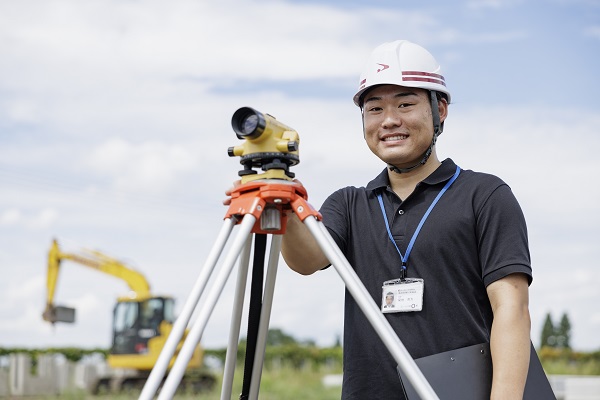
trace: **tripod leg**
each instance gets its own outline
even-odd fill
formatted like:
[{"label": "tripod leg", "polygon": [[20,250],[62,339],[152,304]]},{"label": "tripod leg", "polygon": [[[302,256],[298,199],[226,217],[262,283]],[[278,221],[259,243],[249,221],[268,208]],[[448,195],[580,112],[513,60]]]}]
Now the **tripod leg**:
[{"label": "tripod leg", "polygon": [[327,230],[323,223],[312,217],[308,217],[303,221],[321,248],[344,282],[347,288],[399,366],[405,373],[417,392],[423,400],[440,400],[408,352],[379,309],[353,269]]},{"label": "tripod leg", "polygon": [[160,400],[171,399],[177,388],[185,372],[187,365],[193,354],[195,348],[199,342],[204,329],[209,318],[232,270],[235,262],[239,256],[244,245],[257,219],[253,214],[246,214],[242,220],[239,232],[232,245],[230,251],[223,262],[223,266],[216,278],[198,315],[197,319],[194,323],[166,380],[158,398]]},{"label": "tripod leg", "polygon": [[183,335],[199,299],[202,294],[220,256],[236,223],[235,218],[227,218],[224,223],[221,229],[197,280],[179,316],[176,321],[168,338],[148,378],[140,395],[139,400],[149,400],[153,398],[158,389],[170,362]]},{"label": "tripod leg", "polygon": [[265,259],[267,243],[267,235],[263,233],[255,235],[253,263],[252,267],[248,314],[247,332],[242,385],[242,389],[238,400],[249,400],[250,386],[256,352],[256,346],[259,334],[260,316],[262,310],[265,274]]},{"label": "tripod leg", "polygon": [[249,261],[252,241],[252,235],[249,235],[240,259],[237,279],[236,284],[236,295],[234,301],[234,308],[232,312],[232,317],[230,325],[230,332],[225,361],[221,395],[221,400],[231,400],[233,381],[236,363],[239,338],[245,291],[247,281]]},{"label": "tripod leg", "polygon": [[259,334],[257,339],[254,363],[252,373],[249,395],[249,400],[257,400],[258,396],[266,346],[270,318],[273,300],[278,264],[282,238],[281,235],[272,235],[271,246],[267,274],[263,296],[263,302],[259,325]]}]

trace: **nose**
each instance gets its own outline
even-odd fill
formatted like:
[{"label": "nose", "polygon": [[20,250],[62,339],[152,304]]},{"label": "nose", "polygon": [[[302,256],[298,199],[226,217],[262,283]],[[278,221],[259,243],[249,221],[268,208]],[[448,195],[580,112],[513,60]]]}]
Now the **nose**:
[{"label": "nose", "polygon": [[388,129],[398,127],[402,125],[402,120],[400,114],[397,110],[393,109],[385,109],[381,123],[381,128]]}]

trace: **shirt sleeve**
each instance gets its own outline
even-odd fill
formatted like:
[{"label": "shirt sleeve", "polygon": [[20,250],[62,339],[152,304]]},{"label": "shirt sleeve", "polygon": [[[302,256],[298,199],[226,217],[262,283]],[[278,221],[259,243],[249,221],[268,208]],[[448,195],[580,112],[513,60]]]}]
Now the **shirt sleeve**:
[{"label": "shirt sleeve", "polygon": [[348,209],[348,188],[340,189],[330,195],[324,202],[320,210],[320,212],[323,217],[323,223],[326,227],[341,251],[345,253],[347,246],[347,241],[349,228]]},{"label": "shirt sleeve", "polygon": [[486,287],[495,281],[514,273],[524,273],[528,278],[530,285],[532,281],[532,273],[526,223],[524,216],[519,204],[508,185],[502,184],[493,190],[489,196],[481,201],[477,216],[477,235],[479,243],[479,254],[482,271],[482,277]]}]

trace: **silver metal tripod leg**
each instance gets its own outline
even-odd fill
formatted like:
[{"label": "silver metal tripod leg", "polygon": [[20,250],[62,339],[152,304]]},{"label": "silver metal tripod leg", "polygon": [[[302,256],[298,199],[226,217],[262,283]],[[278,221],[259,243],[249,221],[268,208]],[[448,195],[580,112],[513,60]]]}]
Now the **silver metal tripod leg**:
[{"label": "silver metal tripod leg", "polygon": [[[273,300],[276,277],[281,246],[281,235],[272,235],[266,279],[265,283],[255,351],[249,395],[250,400],[257,399],[259,391],[267,339],[270,318]],[[232,389],[239,337],[241,316],[248,271],[249,243],[247,249],[248,254],[242,254],[236,287],[236,295],[225,362],[225,366],[221,396],[221,400],[231,400]]]},{"label": "silver metal tripod leg", "polygon": [[198,344],[202,335],[204,329],[231,272],[236,261],[239,256],[256,221],[256,217],[251,214],[246,214],[240,224],[239,233],[233,242],[229,252],[223,262],[222,268],[216,277],[211,289],[208,293],[196,320],[193,325],[167,378],[159,395],[158,400],[166,400],[172,398],[185,372],[187,365],[193,354],[195,348]]},{"label": "silver metal tripod leg", "polygon": [[282,239],[281,235],[272,235],[271,246],[268,264],[267,275],[264,288],[263,299],[256,345],[249,395],[249,400],[257,400],[258,396],[264,362],[264,357],[273,300],[277,271]]},{"label": "silver metal tripod leg", "polygon": [[313,217],[306,217],[304,223],[318,243],[320,247],[345,283],[346,287],[381,339],[411,383],[419,395],[424,400],[440,400],[408,352],[379,309],[353,269],[323,224]]},{"label": "silver metal tripod leg", "polygon": [[224,367],[224,371],[221,394],[221,400],[231,400],[233,382],[237,358],[237,354],[243,308],[244,299],[248,273],[249,261],[252,244],[252,235],[249,235],[239,261],[238,274],[236,284],[234,303],[230,325],[229,337]]},{"label": "silver metal tripod leg", "polygon": [[224,223],[191,292],[181,312],[173,326],[172,330],[148,378],[140,395],[139,400],[151,400],[157,391],[173,356],[194,311],[219,258],[237,221],[232,218],[227,218]]}]

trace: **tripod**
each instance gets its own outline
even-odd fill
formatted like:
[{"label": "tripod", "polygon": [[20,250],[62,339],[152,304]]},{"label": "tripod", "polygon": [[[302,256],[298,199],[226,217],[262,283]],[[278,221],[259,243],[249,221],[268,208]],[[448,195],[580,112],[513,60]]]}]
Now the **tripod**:
[{"label": "tripod", "polygon": [[252,233],[259,235],[272,235],[266,278],[248,393],[242,393],[241,399],[257,399],[259,390],[263,361],[281,243],[281,237],[284,232],[287,219],[286,212],[291,211],[304,223],[344,282],[348,290],[421,398],[425,400],[439,400],[437,396],[371,297],[321,221],[321,215],[308,204],[306,189],[298,183],[279,179],[259,179],[238,186],[232,193],[231,203],[225,217],[225,222],[193,288],[140,395],[139,400],[150,400],[158,390],[188,323],[235,225],[240,224],[238,235],[234,239],[210,290],[203,301],[202,306],[159,393],[158,400],[171,399],[181,381],[189,361],[237,259],[240,258],[234,303],[220,400],[230,400],[237,352],[241,319],[251,246]]}]

